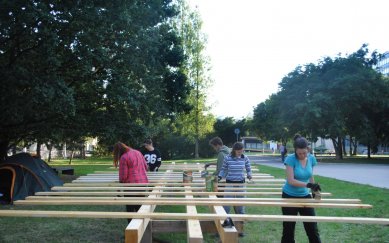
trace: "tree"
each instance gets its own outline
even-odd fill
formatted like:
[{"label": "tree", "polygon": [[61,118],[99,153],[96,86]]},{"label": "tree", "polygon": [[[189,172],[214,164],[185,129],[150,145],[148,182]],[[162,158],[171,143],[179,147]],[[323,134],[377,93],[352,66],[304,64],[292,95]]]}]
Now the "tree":
[{"label": "tree", "polygon": [[277,140],[286,143],[288,138],[293,135],[289,133],[289,129],[283,122],[280,118],[280,115],[285,112],[285,108],[280,105],[279,95],[273,93],[266,101],[259,104],[254,108],[253,117],[252,121],[250,123],[250,129],[254,131],[258,136],[265,140]]},{"label": "tree", "polygon": [[[343,139],[348,133],[361,139],[366,137],[376,145],[378,141],[382,141],[382,137],[388,137],[384,127],[387,123],[387,116],[383,114],[387,111],[388,84],[383,80],[382,76],[373,69],[376,53],[372,53],[371,57],[367,57],[368,51],[367,46],[363,45],[358,51],[345,57],[339,56],[333,59],[328,57],[324,58],[317,64],[308,64],[303,67],[299,66],[292,72],[285,76],[280,83],[280,91],[268,101],[259,105],[255,111],[254,119],[258,122],[261,118],[266,122],[272,122],[283,126],[289,134],[299,133],[313,140],[317,137],[330,138],[333,142],[337,157],[341,159],[343,155]],[[277,136],[277,132],[270,131],[270,135]]]},{"label": "tree", "polygon": [[206,36],[201,32],[202,24],[200,16],[197,10],[192,11],[185,1],[179,1],[178,0],[181,12],[175,23],[175,27],[180,36],[182,43],[184,53],[186,57],[183,68],[183,72],[187,75],[191,88],[188,101],[193,108],[189,113],[182,113],[177,116],[174,122],[175,129],[178,134],[186,136],[189,140],[194,142],[195,147],[194,152],[194,157],[199,158],[199,141],[205,138],[208,133],[212,132],[212,128],[214,121],[214,117],[208,112],[210,108],[206,106],[207,93],[206,92],[212,81],[209,76],[209,63],[208,58],[205,54]]},{"label": "tree", "polygon": [[4,78],[1,91],[0,148],[1,159],[5,158],[8,149],[22,140],[34,140],[36,136],[45,137],[48,141],[58,130],[71,128],[78,137],[89,136],[97,136],[107,144],[118,140],[129,141],[144,134],[144,128],[150,120],[155,120],[161,117],[171,116],[190,109],[186,101],[191,88],[185,75],[180,68],[185,58],[179,38],[169,22],[178,12],[173,1],[143,1],[97,1],[62,2],[54,1],[3,1],[0,10],[0,75]]}]

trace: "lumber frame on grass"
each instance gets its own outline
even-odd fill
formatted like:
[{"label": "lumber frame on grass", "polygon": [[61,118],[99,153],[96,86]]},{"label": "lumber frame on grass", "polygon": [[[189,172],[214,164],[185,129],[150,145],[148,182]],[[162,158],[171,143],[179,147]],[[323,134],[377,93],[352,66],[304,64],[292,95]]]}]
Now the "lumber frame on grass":
[{"label": "lumber frame on grass", "polygon": [[[244,206],[312,207],[369,208],[372,206],[363,203],[358,199],[328,199],[324,198],[320,201],[312,199],[253,198],[217,198],[216,195],[273,196],[281,196],[280,186],[284,183],[285,179],[277,179],[267,174],[254,174],[252,182],[245,184],[244,190],[253,190],[249,192],[242,191],[226,192],[213,192],[197,191],[206,189],[206,183],[200,172],[203,168],[197,165],[192,167],[188,165],[177,167],[170,166],[166,169],[181,170],[180,172],[164,171],[148,173],[150,183],[139,184],[129,183],[117,183],[118,179],[117,171],[83,176],[76,180],[61,187],[54,187],[52,192],[39,192],[23,201],[16,201],[15,205],[27,204],[41,205],[45,204],[58,205],[76,204],[81,205],[120,205],[143,204],[137,213],[115,212],[76,212],[38,211],[19,210],[12,215],[18,217],[72,217],[95,218],[134,218],[125,230],[125,243],[152,243],[152,221],[170,222],[166,220],[179,220],[186,223],[188,238],[188,242],[198,243],[203,241],[203,232],[201,228],[201,222],[206,220],[207,222],[214,221],[214,225],[223,243],[238,242],[238,232],[242,231],[243,224],[239,224],[240,221],[289,221],[322,222],[365,223],[376,224],[389,224],[389,219],[366,218],[307,216],[259,215],[246,215],[226,214],[223,205]],[[154,213],[156,205],[185,205],[187,209],[187,214],[173,213]],[[196,169],[192,169],[193,183],[183,183],[182,169],[189,170],[188,168],[198,168],[199,172],[195,172]],[[209,206],[214,214],[204,214],[198,213],[196,207],[201,205]],[[223,228],[222,224],[226,217],[231,217],[236,224],[234,228]],[[227,186],[231,183],[215,183],[215,190],[225,190],[217,186]],[[119,197],[125,195],[141,195],[148,196],[143,198]],[[11,214],[4,213],[0,209],[0,216],[11,216]],[[160,196],[186,196],[183,198],[172,197],[167,198]],[[143,192],[135,192],[130,190],[146,190]],[[330,196],[330,193],[322,193],[322,196]]]}]

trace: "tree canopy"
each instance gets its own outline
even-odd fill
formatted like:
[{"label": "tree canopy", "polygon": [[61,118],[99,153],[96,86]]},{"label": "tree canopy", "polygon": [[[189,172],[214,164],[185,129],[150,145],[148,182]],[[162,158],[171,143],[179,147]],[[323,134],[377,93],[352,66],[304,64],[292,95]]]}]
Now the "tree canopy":
[{"label": "tree canopy", "polygon": [[186,75],[181,68],[185,59],[180,38],[169,21],[179,13],[172,0],[124,1],[79,1],[75,2],[53,1],[2,1],[0,11],[0,74],[2,78],[0,129],[0,146],[1,158],[5,157],[8,148],[23,140],[35,139],[38,135],[42,139],[49,139],[60,134],[62,138],[79,138],[83,136],[96,136],[108,144],[118,140],[137,142],[133,139],[144,134],[144,126],[153,120],[171,116],[190,110],[187,100],[191,88]]},{"label": "tree canopy", "polygon": [[373,52],[369,58],[367,45],[363,45],[359,50],[345,57],[340,56],[333,58],[326,57],[317,64],[308,64],[304,66],[300,66],[283,78],[279,85],[280,89],[278,93],[272,96],[266,101],[260,104],[255,108],[253,122],[256,128],[262,130],[265,126],[276,128],[262,133],[266,138],[281,139],[285,136],[291,137],[296,133],[300,133],[313,140],[318,137],[330,138],[333,142],[338,157],[342,158],[342,139],[347,135],[354,137],[361,141],[365,141],[367,145],[377,146],[379,142],[388,142],[388,131],[389,85],[388,80],[375,70],[373,65],[377,62],[377,53]]}]

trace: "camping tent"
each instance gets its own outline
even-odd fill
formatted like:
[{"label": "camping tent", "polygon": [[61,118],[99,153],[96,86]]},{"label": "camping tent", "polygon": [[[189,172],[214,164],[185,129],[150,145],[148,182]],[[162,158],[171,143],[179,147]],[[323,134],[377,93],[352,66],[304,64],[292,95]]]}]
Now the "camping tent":
[{"label": "camping tent", "polygon": [[36,158],[27,153],[20,153],[7,158],[4,162],[0,162],[0,200],[7,203],[11,203],[15,200],[19,200],[40,191],[50,191],[52,186],[58,186],[63,185],[63,182],[49,165],[44,161],[39,158]]}]

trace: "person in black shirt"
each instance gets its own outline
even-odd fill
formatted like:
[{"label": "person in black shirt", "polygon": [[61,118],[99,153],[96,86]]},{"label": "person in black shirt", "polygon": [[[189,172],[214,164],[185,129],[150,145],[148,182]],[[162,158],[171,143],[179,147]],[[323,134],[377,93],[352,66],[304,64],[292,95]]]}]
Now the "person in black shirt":
[{"label": "person in black shirt", "polygon": [[161,165],[162,160],[161,158],[161,154],[159,150],[155,148],[154,147],[151,139],[147,139],[144,141],[144,145],[145,149],[142,153],[146,161],[149,168],[149,171],[158,171],[158,169]]}]

